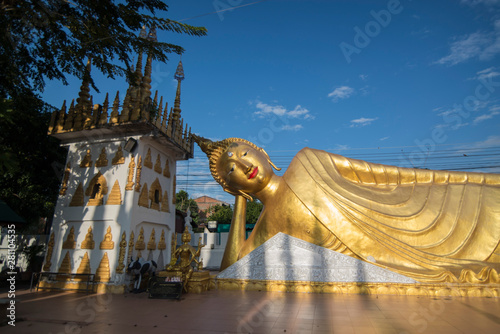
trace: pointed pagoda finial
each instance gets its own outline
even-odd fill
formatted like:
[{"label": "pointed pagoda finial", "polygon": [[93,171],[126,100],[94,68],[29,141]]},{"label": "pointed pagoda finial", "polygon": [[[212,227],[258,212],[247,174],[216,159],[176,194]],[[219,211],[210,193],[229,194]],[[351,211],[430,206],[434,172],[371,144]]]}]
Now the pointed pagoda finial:
[{"label": "pointed pagoda finial", "polygon": [[153,27],[151,27],[150,31],[147,37],[148,40],[150,41],[157,42],[157,38],[156,29],[153,25]]},{"label": "pointed pagoda finial", "polygon": [[139,34],[139,38],[146,39],[148,36],[148,34],[146,30],[146,26],[144,25],[141,29],[141,30]]},{"label": "pointed pagoda finial", "polygon": [[174,77],[178,82],[176,95],[174,103],[173,114],[173,119],[174,123],[177,123],[180,118],[181,109],[180,108],[180,103],[181,85],[181,81],[184,80],[184,73],[183,69],[182,60],[180,60],[174,76]]}]

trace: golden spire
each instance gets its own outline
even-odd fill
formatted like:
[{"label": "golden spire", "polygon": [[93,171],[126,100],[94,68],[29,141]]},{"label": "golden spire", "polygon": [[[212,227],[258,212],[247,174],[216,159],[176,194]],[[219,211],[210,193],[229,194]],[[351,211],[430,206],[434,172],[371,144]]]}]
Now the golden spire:
[{"label": "golden spire", "polygon": [[180,103],[181,85],[181,81],[185,79],[184,74],[182,60],[180,60],[178,64],[178,66],[174,75],[174,77],[178,82],[176,94],[173,111],[173,120],[175,124],[180,118],[181,109],[180,108]]},{"label": "golden spire", "polygon": [[84,75],[83,76],[82,84],[80,88],[79,97],[77,99],[77,103],[75,107],[76,118],[75,123],[75,128],[79,128],[83,127],[83,125],[89,121],[90,115],[88,115],[88,110],[90,106],[90,80],[91,62],[91,58],[89,57]]}]

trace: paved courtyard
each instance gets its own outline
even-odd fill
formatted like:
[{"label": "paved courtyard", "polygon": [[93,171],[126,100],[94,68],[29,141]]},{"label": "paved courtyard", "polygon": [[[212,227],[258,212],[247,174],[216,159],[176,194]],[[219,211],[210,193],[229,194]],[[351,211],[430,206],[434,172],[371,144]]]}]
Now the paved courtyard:
[{"label": "paved courtyard", "polygon": [[[58,334],[75,333],[138,333],[142,334],[157,333],[195,333],[200,334],[221,333],[364,333],[500,333],[500,298],[435,298],[411,296],[381,296],[263,292],[211,291],[201,294],[184,294],[181,300],[149,299],[146,293],[117,295],[88,295],[80,293],[56,292],[30,292],[26,289],[16,292],[16,327],[7,325],[0,328],[1,334],[16,333]],[[0,298],[6,298],[8,294],[2,293]]]}]

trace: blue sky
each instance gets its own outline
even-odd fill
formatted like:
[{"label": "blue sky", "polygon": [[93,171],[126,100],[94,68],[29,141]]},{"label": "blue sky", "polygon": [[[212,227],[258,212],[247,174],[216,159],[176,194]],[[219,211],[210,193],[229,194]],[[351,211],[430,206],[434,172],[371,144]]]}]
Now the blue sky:
[{"label": "blue sky", "polygon": [[[316,148],[364,160],[408,167],[500,172],[500,0],[389,1],[321,1],[279,0],[257,1],[231,0],[186,0],[170,2],[169,18],[208,28],[208,35],[200,38],[159,32],[158,39],[182,45],[186,50],[182,58],[186,78],[182,84],[182,114],[194,133],[216,140],[231,137],[246,138],[265,148],[275,163],[285,171],[292,157],[303,147]],[[226,194],[211,180],[206,157],[198,149],[189,163],[179,163],[178,189],[187,190],[192,197],[206,195],[232,202],[232,196]],[[152,86],[172,104],[176,85],[173,76],[179,57],[173,54],[168,64],[154,64]],[[52,82],[43,96],[55,106],[78,95],[79,82],[67,87]],[[114,95],[118,88],[124,97],[126,84],[101,78],[97,81],[100,90]],[[99,103],[100,94],[94,94],[94,103]]]}]

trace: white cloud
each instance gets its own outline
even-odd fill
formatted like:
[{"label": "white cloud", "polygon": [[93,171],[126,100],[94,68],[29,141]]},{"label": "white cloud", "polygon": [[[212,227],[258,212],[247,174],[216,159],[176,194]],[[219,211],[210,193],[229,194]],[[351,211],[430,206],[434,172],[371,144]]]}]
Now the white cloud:
[{"label": "white cloud", "polygon": [[299,124],[295,124],[297,125],[285,125],[280,129],[287,131],[297,131],[303,128],[303,126]]},{"label": "white cloud", "polygon": [[367,80],[368,76],[369,75],[361,74],[360,73],[359,78],[364,81]]},{"label": "white cloud", "polygon": [[472,80],[484,80],[491,79],[495,77],[500,76],[500,72],[498,72],[496,67],[491,67],[480,71],[478,71],[476,76],[472,78],[469,79]]},{"label": "white cloud", "polygon": [[390,137],[387,136],[379,139],[380,141],[384,141],[390,138]]},{"label": "white cloud", "polygon": [[500,112],[496,111],[492,111],[491,113],[482,115],[477,117],[473,120],[473,124],[475,125],[481,122],[492,118],[495,116],[500,114]]},{"label": "white cloud", "polygon": [[368,118],[360,117],[362,118],[355,119],[350,121],[351,123],[350,127],[361,127],[369,125],[374,121],[378,119],[378,117],[376,118]]},{"label": "white cloud", "polygon": [[494,21],[494,31],[486,33],[484,32],[477,32],[466,35],[451,43],[450,48],[450,54],[436,61],[435,64],[447,65],[452,66],[468,60],[472,58],[477,58],[481,60],[490,60],[500,52],[500,20]]},{"label": "white cloud", "polygon": [[336,102],[341,99],[345,99],[350,97],[354,92],[354,89],[348,86],[343,86],[335,88],[330,94],[329,92],[328,97],[332,97],[333,102]]},{"label": "white cloud", "polygon": [[486,140],[479,142],[462,146],[458,148],[468,149],[479,148],[496,147],[500,145],[500,136],[489,136]]},{"label": "white cloud", "polygon": [[253,113],[256,115],[263,117],[267,116],[274,115],[292,118],[313,119],[315,117],[311,115],[308,109],[304,108],[300,105],[297,105],[294,109],[289,111],[284,107],[280,105],[271,105],[258,101],[257,100],[256,106],[259,110]]}]

